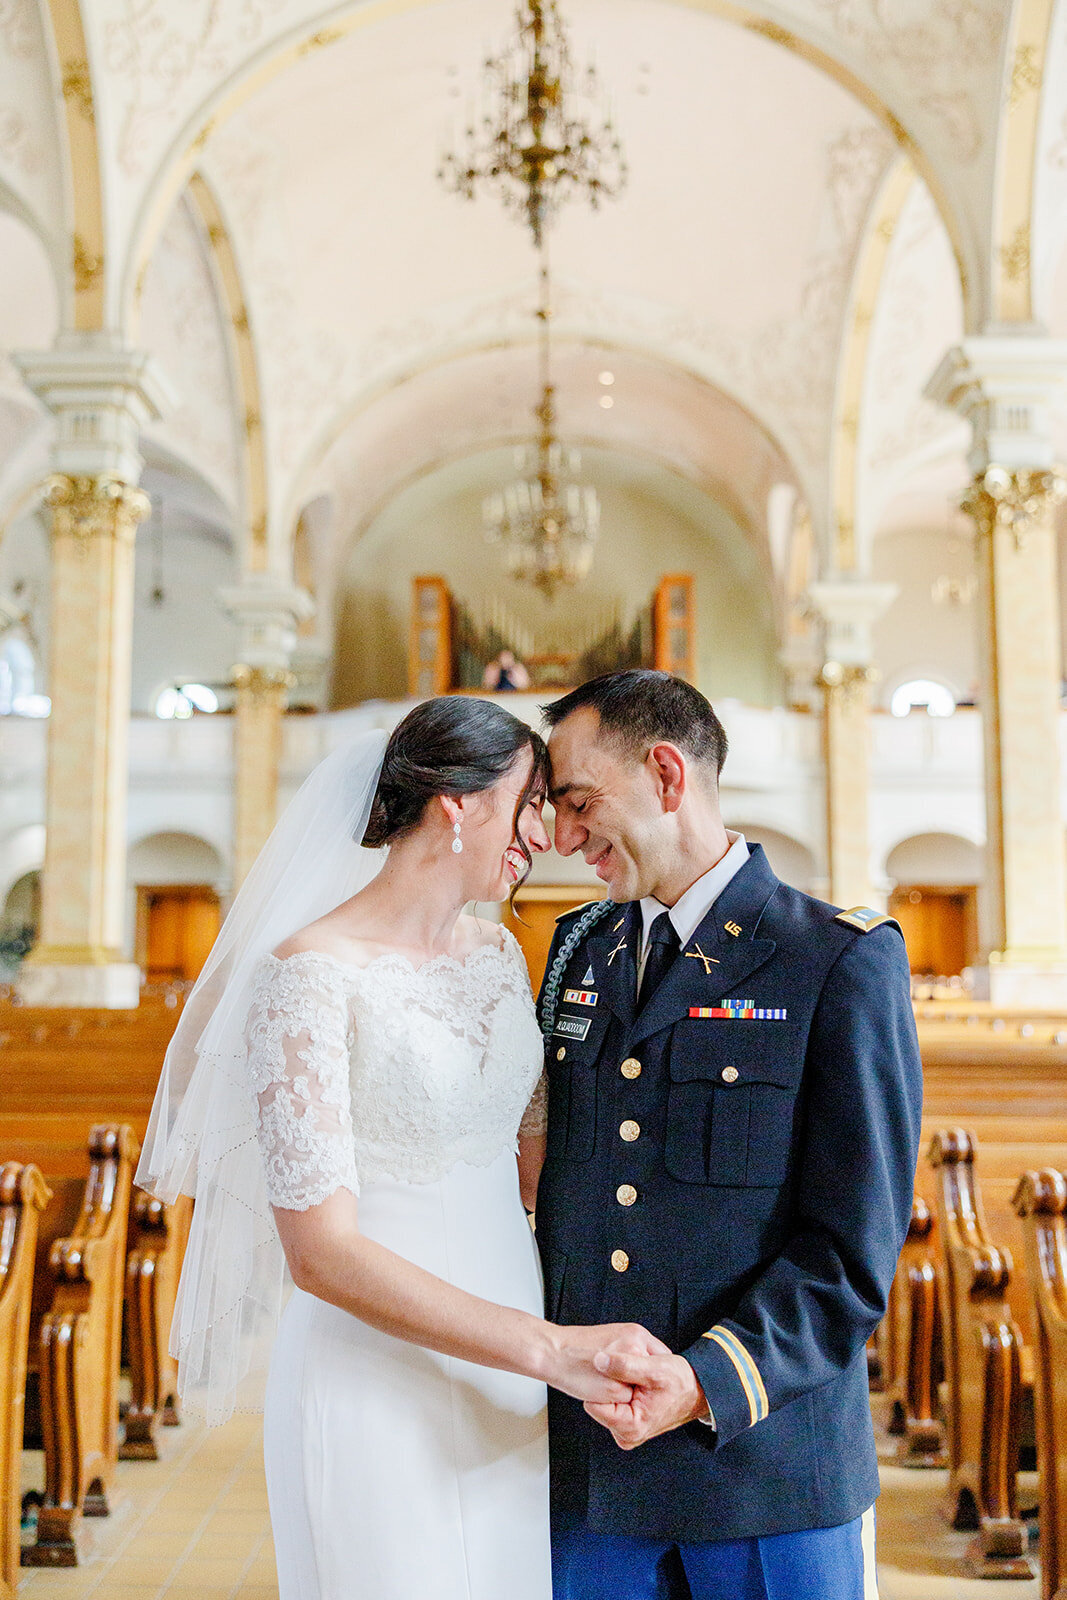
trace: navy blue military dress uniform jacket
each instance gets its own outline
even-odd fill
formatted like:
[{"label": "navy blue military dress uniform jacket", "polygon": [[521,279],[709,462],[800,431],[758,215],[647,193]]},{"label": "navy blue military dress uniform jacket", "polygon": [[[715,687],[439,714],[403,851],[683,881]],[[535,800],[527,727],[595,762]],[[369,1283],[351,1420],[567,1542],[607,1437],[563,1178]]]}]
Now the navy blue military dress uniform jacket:
[{"label": "navy blue military dress uniform jacket", "polygon": [[757,846],[672,964],[640,1014],[635,1014],[641,916],[639,904],[584,907],[559,920],[539,1003],[549,1078],[548,1148],[537,1201],[537,1237],[545,1269],[547,1316],[562,1324],[640,1322],[692,1363],[714,1414],[714,1430],[696,1421],[627,1452],[571,1398],[550,1392],[553,1509],[603,1532],[686,1541],[737,1538],[837,1526],[863,1514],[879,1493],[864,1347],[882,1314],[910,1217],[921,1108],[921,1073],[903,939],[896,924],[870,914],[839,921],[834,908],[780,883]]}]

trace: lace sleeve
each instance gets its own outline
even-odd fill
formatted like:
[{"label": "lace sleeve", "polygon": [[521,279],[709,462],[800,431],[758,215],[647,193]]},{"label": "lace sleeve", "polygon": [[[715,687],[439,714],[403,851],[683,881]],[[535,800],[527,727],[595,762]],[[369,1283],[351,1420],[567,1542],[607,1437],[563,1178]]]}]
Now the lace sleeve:
[{"label": "lace sleeve", "polygon": [[518,1134],[519,1138],[542,1137],[547,1133],[548,1111],[548,1077],[546,1072],[542,1071],[525,1112],[521,1120]]},{"label": "lace sleeve", "polygon": [[[544,1136],[547,1130],[548,1091],[547,1073],[542,1070],[521,1120],[518,1132],[519,1138]],[[509,954],[521,992],[527,995],[531,1016],[535,1015],[528,967],[522,948],[509,929],[501,925],[502,948]]]},{"label": "lace sleeve", "polygon": [[250,1078],[258,1103],[257,1127],[270,1204],[286,1209],[305,1210],[322,1202],[341,1187],[358,1196],[351,1114],[347,1003],[338,969],[309,952],[282,960],[268,956],[256,976],[246,1032]]}]

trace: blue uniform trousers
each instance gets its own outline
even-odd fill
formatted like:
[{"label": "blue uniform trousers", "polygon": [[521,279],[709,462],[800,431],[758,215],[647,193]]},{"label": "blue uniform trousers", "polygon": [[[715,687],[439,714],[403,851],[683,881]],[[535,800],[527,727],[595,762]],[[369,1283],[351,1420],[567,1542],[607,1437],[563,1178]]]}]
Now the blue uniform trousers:
[{"label": "blue uniform trousers", "polygon": [[875,1600],[873,1511],[840,1527],[726,1541],[673,1543],[599,1533],[559,1519],[553,1527],[553,1600]]}]

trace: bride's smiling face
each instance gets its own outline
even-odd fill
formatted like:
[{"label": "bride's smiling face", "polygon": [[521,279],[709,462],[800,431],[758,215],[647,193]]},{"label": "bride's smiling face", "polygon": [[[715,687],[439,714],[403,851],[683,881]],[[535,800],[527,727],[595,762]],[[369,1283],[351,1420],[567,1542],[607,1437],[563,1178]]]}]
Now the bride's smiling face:
[{"label": "bride's smiling face", "polygon": [[523,842],[531,855],[547,851],[552,846],[542,818],[545,794],[536,786],[516,819],[516,808],[529,783],[533,764],[533,754],[528,748],[520,753],[507,773],[489,789],[452,803],[461,826],[462,853],[457,857],[469,901],[491,903],[506,900],[513,887],[527,875],[528,864],[519,842]]}]

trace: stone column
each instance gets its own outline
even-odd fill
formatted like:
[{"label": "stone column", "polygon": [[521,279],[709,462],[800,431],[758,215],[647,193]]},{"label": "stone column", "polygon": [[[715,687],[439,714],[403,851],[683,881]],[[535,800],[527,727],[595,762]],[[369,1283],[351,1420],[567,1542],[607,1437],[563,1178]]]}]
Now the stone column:
[{"label": "stone column", "polygon": [[928,386],[928,396],[960,412],[973,426],[969,463],[975,476],[963,503],[975,520],[987,833],[987,870],[979,925],[990,999],[1003,1005],[1067,1007],[1067,877],[1058,735],[1061,650],[1054,510],[1067,488],[1053,464],[1050,401],[1067,373],[1067,342],[1033,337],[983,336],[949,352]]},{"label": "stone column", "polygon": [[53,525],[46,837],[40,941],[21,968],[20,992],[29,1004],[129,1007],[139,1003],[140,972],[125,953],[126,819],[135,535],[150,505],[138,485],[142,464],[137,448],[139,431],[170,400],[159,374],[145,354],[118,348],[100,335],[67,335],[53,351],[28,353],[17,357],[23,377],[56,418],[53,471],[44,495]]},{"label": "stone column", "polygon": [[898,592],[895,585],[842,577],[812,583],[808,591],[809,604],[824,624],[824,662],[818,679],[822,688],[827,856],[830,900],[847,908],[872,905],[868,808],[871,686],[878,676],[872,665],[871,628]]},{"label": "stone column", "polygon": [[236,892],[270,833],[277,818],[279,777],[282,753],[283,719],[292,678],[290,668],[299,622],[311,613],[311,601],[304,590],[266,574],[250,574],[236,587],[221,591],[222,604],[242,627],[241,661],[234,668],[237,696],[234,738],[234,854],[233,887]]}]

